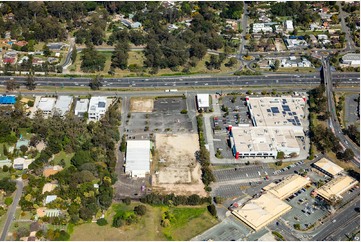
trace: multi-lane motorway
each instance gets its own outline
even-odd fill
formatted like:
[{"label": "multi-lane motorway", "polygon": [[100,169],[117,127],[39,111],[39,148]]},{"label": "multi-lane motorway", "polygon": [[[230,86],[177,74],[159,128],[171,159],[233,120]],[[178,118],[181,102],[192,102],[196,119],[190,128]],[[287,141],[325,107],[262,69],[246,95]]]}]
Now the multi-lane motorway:
[{"label": "multi-lane motorway", "polygon": [[[283,75],[279,74],[275,75],[245,76],[212,76],[206,75],[192,76],[172,77],[132,78],[103,78],[103,86],[108,87],[134,87],[138,88],[153,87],[159,87],[172,89],[180,87],[213,86],[260,86],[289,85],[293,85],[297,86],[302,85],[317,85],[320,81],[320,77],[319,73],[309,74]],[[87,86],[89,83],[90,77],[78,77],[74,78],[64,77],[36,77],[36,83],[40,86]],[[343,73],[338,76],[338,82],[343,84],[358,85],[360,81],[358,76],[353,73]],[[2,76],[0,79],[0,85],[6,85],[6,81],[12,78],[18,83],[23,84],[26,77],[16,76],[10,77]]]}]

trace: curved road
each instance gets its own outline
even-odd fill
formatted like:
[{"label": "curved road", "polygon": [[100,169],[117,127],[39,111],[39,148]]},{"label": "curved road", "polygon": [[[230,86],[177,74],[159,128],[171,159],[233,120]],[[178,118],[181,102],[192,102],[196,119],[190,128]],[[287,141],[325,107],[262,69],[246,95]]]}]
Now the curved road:
[{"label": "curved road", "polygon": [[7,219],[3,228],[2,233],[0,239],[1,241],[5,241],[7,236],[8,231],[14,218],[15,218],[15,214],[16,208],[18,204],[22,194],[24,185],[22,181],[23,180],[16,180],[17,189],[15,195],[13,202],[11,206],[8,211],[7,215]]}]

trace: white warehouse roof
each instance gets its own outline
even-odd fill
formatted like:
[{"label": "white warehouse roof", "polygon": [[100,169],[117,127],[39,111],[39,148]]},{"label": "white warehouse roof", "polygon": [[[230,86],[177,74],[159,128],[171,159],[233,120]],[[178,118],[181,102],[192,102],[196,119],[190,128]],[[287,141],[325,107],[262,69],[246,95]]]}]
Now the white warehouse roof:
[{"label": "white warehouse roof", "polygon": [[133,177],[145,177],[146,173],[150,173],[150,140],[129,140],[128,142],[127,140],[126,161],[126,173],[130,174]]},{"label": "white warehouse roof", "polygon": [[209,94],[197,94],[197,100],[198,108],[208,108],[209,106]]}]

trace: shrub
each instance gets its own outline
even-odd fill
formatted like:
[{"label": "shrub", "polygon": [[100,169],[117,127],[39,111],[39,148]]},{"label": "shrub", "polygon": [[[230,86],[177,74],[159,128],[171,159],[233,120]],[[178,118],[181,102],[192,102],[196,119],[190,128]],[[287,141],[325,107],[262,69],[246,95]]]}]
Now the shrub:
[{"label": "shrub", "polygon": [[108,224],[107,220],[103,218],[99,218],[101,219],[98,219],[96,223],[100,226],[104,226]]},{"label": "shrub", "polygon": [[113,221],[112,226],[118,228],[122,226],[123,224],[123,222],[121,216],[116,216],[118,217],[114,217]]},{"label": "shrub", "polygon": [[180,113],[183,114],[187,114],[188,111],[185,109],[183,109],[183,111],[182,109]]},{"label": "shrub", "polygon": [[10,206],[12,204],[13,200],[13,198],[12,197],[9,197],[5,198],[5,199],[4,203],[8,206]]},{"label": "shrub", "polygon": [[128,196],[127,198],[123,199],[123,203],[127,204],[125,205],[130,205],[131,204],[131,200]]},{"label": "shrub", "polygon": [[146,214],[146,206],[142,205],[137,205],[139,206],[134,207],[134,212],[138,215],[142,216]]}]

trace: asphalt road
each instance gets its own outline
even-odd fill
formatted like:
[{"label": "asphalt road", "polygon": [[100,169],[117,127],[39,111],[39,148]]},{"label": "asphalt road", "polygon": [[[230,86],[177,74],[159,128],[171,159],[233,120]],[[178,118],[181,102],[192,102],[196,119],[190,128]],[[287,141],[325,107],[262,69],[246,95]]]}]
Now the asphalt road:
[{"label": "asphalt road", "polygon": [[1,241],[5,241],[7,236],[8,231],[14,218],[15,214],[16,208],[18,204],[22,194],[24,185],[22,181],[20,180],[16,180],[17,186],[17,188],[13,202],[7,213],[7,217],[0,239]]},{"label": "asphalt road", "polygon": [[322,60],[323,66],[323,73],[324,81],[326,88],[326,94],[328,102],[327,108],[331,115],[331,116],[328,120],[328,124],[329,126],[335,134],[338,139],[339,139],[341,144],[345,149],[349,148],[353,151],[355,155],[353,160],[352,161],[353,163],[359,167],[360,167],[360,148],[355,144],[346,136],[342,133],[342,129],[338,121],[336,114],[336,110],[333,95],[333,87],[330,66],[328,59],[324,59]]},{"label": "asphalt road", "polygon": [[317,235],[313,237],[313,240],[319,241],[324,240],[333,240],[328,237],[331,237],[336,236],[340,233],[345,233],[352,232],[354,231],[347,231],[343,228],[348,227],[349,223],[353,221],[353,219],[358,219],[356,218],[360,216],[359,215],[355,210],[356,207],[360,207],[360,198],[357,198],[356,200],[352,202],[351,206],[347,207],[344,211],[339,212],[322,225],[322,229]]},{"label": "asphalt road", "polygon": [[346,14],[342,9],[341,2],[339,1],[336,3],[339,7],[339,17],[341,20],[341,25],[342,31],[346,33],[345,37],[346,41],[346,49],[344,50],[350,50],[352,51],[356,49],[355,43],[353,41],[350,35],[350,31],[346,24],[345,20],[346,16]]},{"label": "asphalt road", "polygon": [[[260,86],[283,85],[289,84],[296,85],[317,85],[320,81],[320,77],[318,73],[313,74],[283,75],[245,76],[197,76],[175,77],[136,78],[103,78],[103,87],[136,87],[140,88],[151,87],[160,87],[172,89],[176,89],[178,87],[212,86]],[[65,77],[36,77],[36,82],[38,86],[56,86],[60,87],[65,86],[88,86],[90,78],[82,77],[73,78]],[[339,83],[354,85],[359,85],[360,80],[352,73],[339,74]],[[6,81],[13,77],[17,83],[24,84],[26,77],[17,76],[11,77],[0,76],[0,85],[6,85]]]}]

